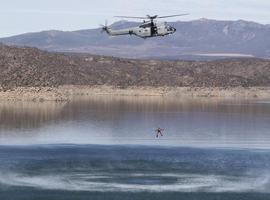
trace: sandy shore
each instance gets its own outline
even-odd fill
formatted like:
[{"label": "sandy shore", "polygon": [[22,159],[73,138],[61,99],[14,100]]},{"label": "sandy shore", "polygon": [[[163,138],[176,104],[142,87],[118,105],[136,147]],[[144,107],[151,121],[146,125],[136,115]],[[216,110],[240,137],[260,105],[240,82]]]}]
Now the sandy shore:
[{"label": "sandy shore", "polygon": [[40,88],[32,87],[20,87],[5,91],[0,90],[0,101],[66,101],[74,99],[74,98],[91,96],[98,95],[125,96],[167,96],[181,98],[194,98],[198,97],[211,98],[227,98],[250,99],[270,99],[270,87],[257,87],[245,88],[241,87],[233,88],[201,88],[179,87],[174,88],[172,87],[162,87],[158,88],[146,87],[131,87],[123,89],[114,87],[106,86],[98,86],[94,87],[86,86],[62,86],[56,88],[44,87]]}]

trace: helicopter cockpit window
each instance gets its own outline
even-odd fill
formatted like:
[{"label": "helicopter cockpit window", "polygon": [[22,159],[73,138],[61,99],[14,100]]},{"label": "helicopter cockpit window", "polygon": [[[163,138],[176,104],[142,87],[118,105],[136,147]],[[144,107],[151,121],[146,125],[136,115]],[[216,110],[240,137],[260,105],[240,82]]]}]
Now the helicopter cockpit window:
[{"label": "helicopter cockpit window", "polygon": [[169,26],[165,27],[167,28],[167,31],[173,31],[173,28]]}]

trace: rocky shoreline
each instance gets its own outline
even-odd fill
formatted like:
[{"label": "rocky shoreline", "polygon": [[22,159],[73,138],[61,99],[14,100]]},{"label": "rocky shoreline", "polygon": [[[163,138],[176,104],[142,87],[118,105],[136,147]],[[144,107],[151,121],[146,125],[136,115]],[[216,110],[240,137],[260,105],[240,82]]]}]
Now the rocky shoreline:
[{"label": "rocky shoreline", "polygon": [[50,101],[70,101],[74,99],[82,97],[101,96],[101,95],[106,96],[157,96],[164,97],[187,98],[208,98],[231,99],[256,99],[261,100],[270,99],[270,87],[250,87],[246,88],[242,87],[227,88],[215,87],[211,88],[203,87],[136,87],[121,88],[117,87],[107,86],[62,86],[58,87],[19,87],[8,90],[0,90],[0,101],[33,101],[37,102]]}]

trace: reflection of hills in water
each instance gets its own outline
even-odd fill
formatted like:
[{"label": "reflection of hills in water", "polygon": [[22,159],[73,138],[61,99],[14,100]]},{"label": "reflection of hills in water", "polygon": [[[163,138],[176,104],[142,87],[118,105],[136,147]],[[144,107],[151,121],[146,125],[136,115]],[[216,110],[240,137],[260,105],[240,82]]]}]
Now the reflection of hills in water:
[{"label": "reflection of hills in water", "polygon": [[[61,144],[65,143],[80,144],[136,144],[185,145],[189,146],[193,145],[232,146],[270,147],[269,128],[270,108],[267,102],[222,101],[205,99],[182,99],[154,97],[128,97],[94,96],[90,98],[75,99],[73,102],[59,103],[52,102],[40,103],[2,103],[0,106],[0,144]],[[161,127],[165,129],[165,137],[160,138],[156,142],[155,133],[156,127]]]},{"label": "reflection of hills in water", "polygon": [[120,96],[116,97],[110,96],[97,96],[92,98],[82,98],[72,103],[67,104],[67,106],[76,110],[82,110],[87,109],[98,111],[116,112],[117,111],[122,112],[126,111],[143,112],[205,112],[220,112],[229,113],[233,112],[242,113],[250,113],[254,114],[258,113],[262,114],[265,113],[269,113],[270,108],[266,102],[260,102],[244,100],[232,100],[212,99],[204,98],[184,99],[180,99],[173,97],[140,97]]},{"label": "reflection of hills in water", "polygon": [[148,97],[123,97],[101,96],[94,96],[96,97],[79,99],[67,103],[55,102],[45,102],[41,103],[31,102],[0,102],[0,128],[21,128],[25,129],[30,128],[38,128],[46,124],[61,121],[66,121],[74,119],[83,119],[88,118],[91,120],[109,120],[123,117],[125,113],[136,112],[155,112],[159,113],[170,112],[192,112],[235,113],[246,115],[262,115],[270,113],[270,107],[264,103],[256,103],[256,106],[251,106],[250,102],[236,101],[227,101],[203,99],[186,99],[178,100],[174,98]]},{"label": "reflection of hills in water", "polygon": [[63,106],[65,105],[64,103],[48,102],[41,103],[29,102],[1,102],[0,105],[0,128],[37,128],[41,126],[45,123],[52,121],[52,120],[57,119],[57,117],[62,110]]}]

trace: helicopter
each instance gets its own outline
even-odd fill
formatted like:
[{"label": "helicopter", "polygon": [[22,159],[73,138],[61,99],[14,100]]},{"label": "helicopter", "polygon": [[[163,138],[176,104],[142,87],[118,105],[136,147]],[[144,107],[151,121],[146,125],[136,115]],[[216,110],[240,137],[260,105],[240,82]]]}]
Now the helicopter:
[{"label": "helicopter", "polygon": [[155,16],[146,15],[146,17],[142,17],[122,16],[113,16],[119,18],[138,19],[142,19],[143,23],[137,27],[134,27],[125,29],[113,30],[107,25],[107,20],[105,24],[106,25],[101,25],[102,30],[101,31],[102,33],[105,32],[110,36],[132,35],[134,35],[138,37],[146,39],[147,38],[163,36],[164,36],[176,33],[176,28],[175,28],[171,26],[166,22],[159,22],[155,19],[172,18],[170,17],[184,16],[189,14],[180,14],[178,15],[163,16],[153,15]]}]

